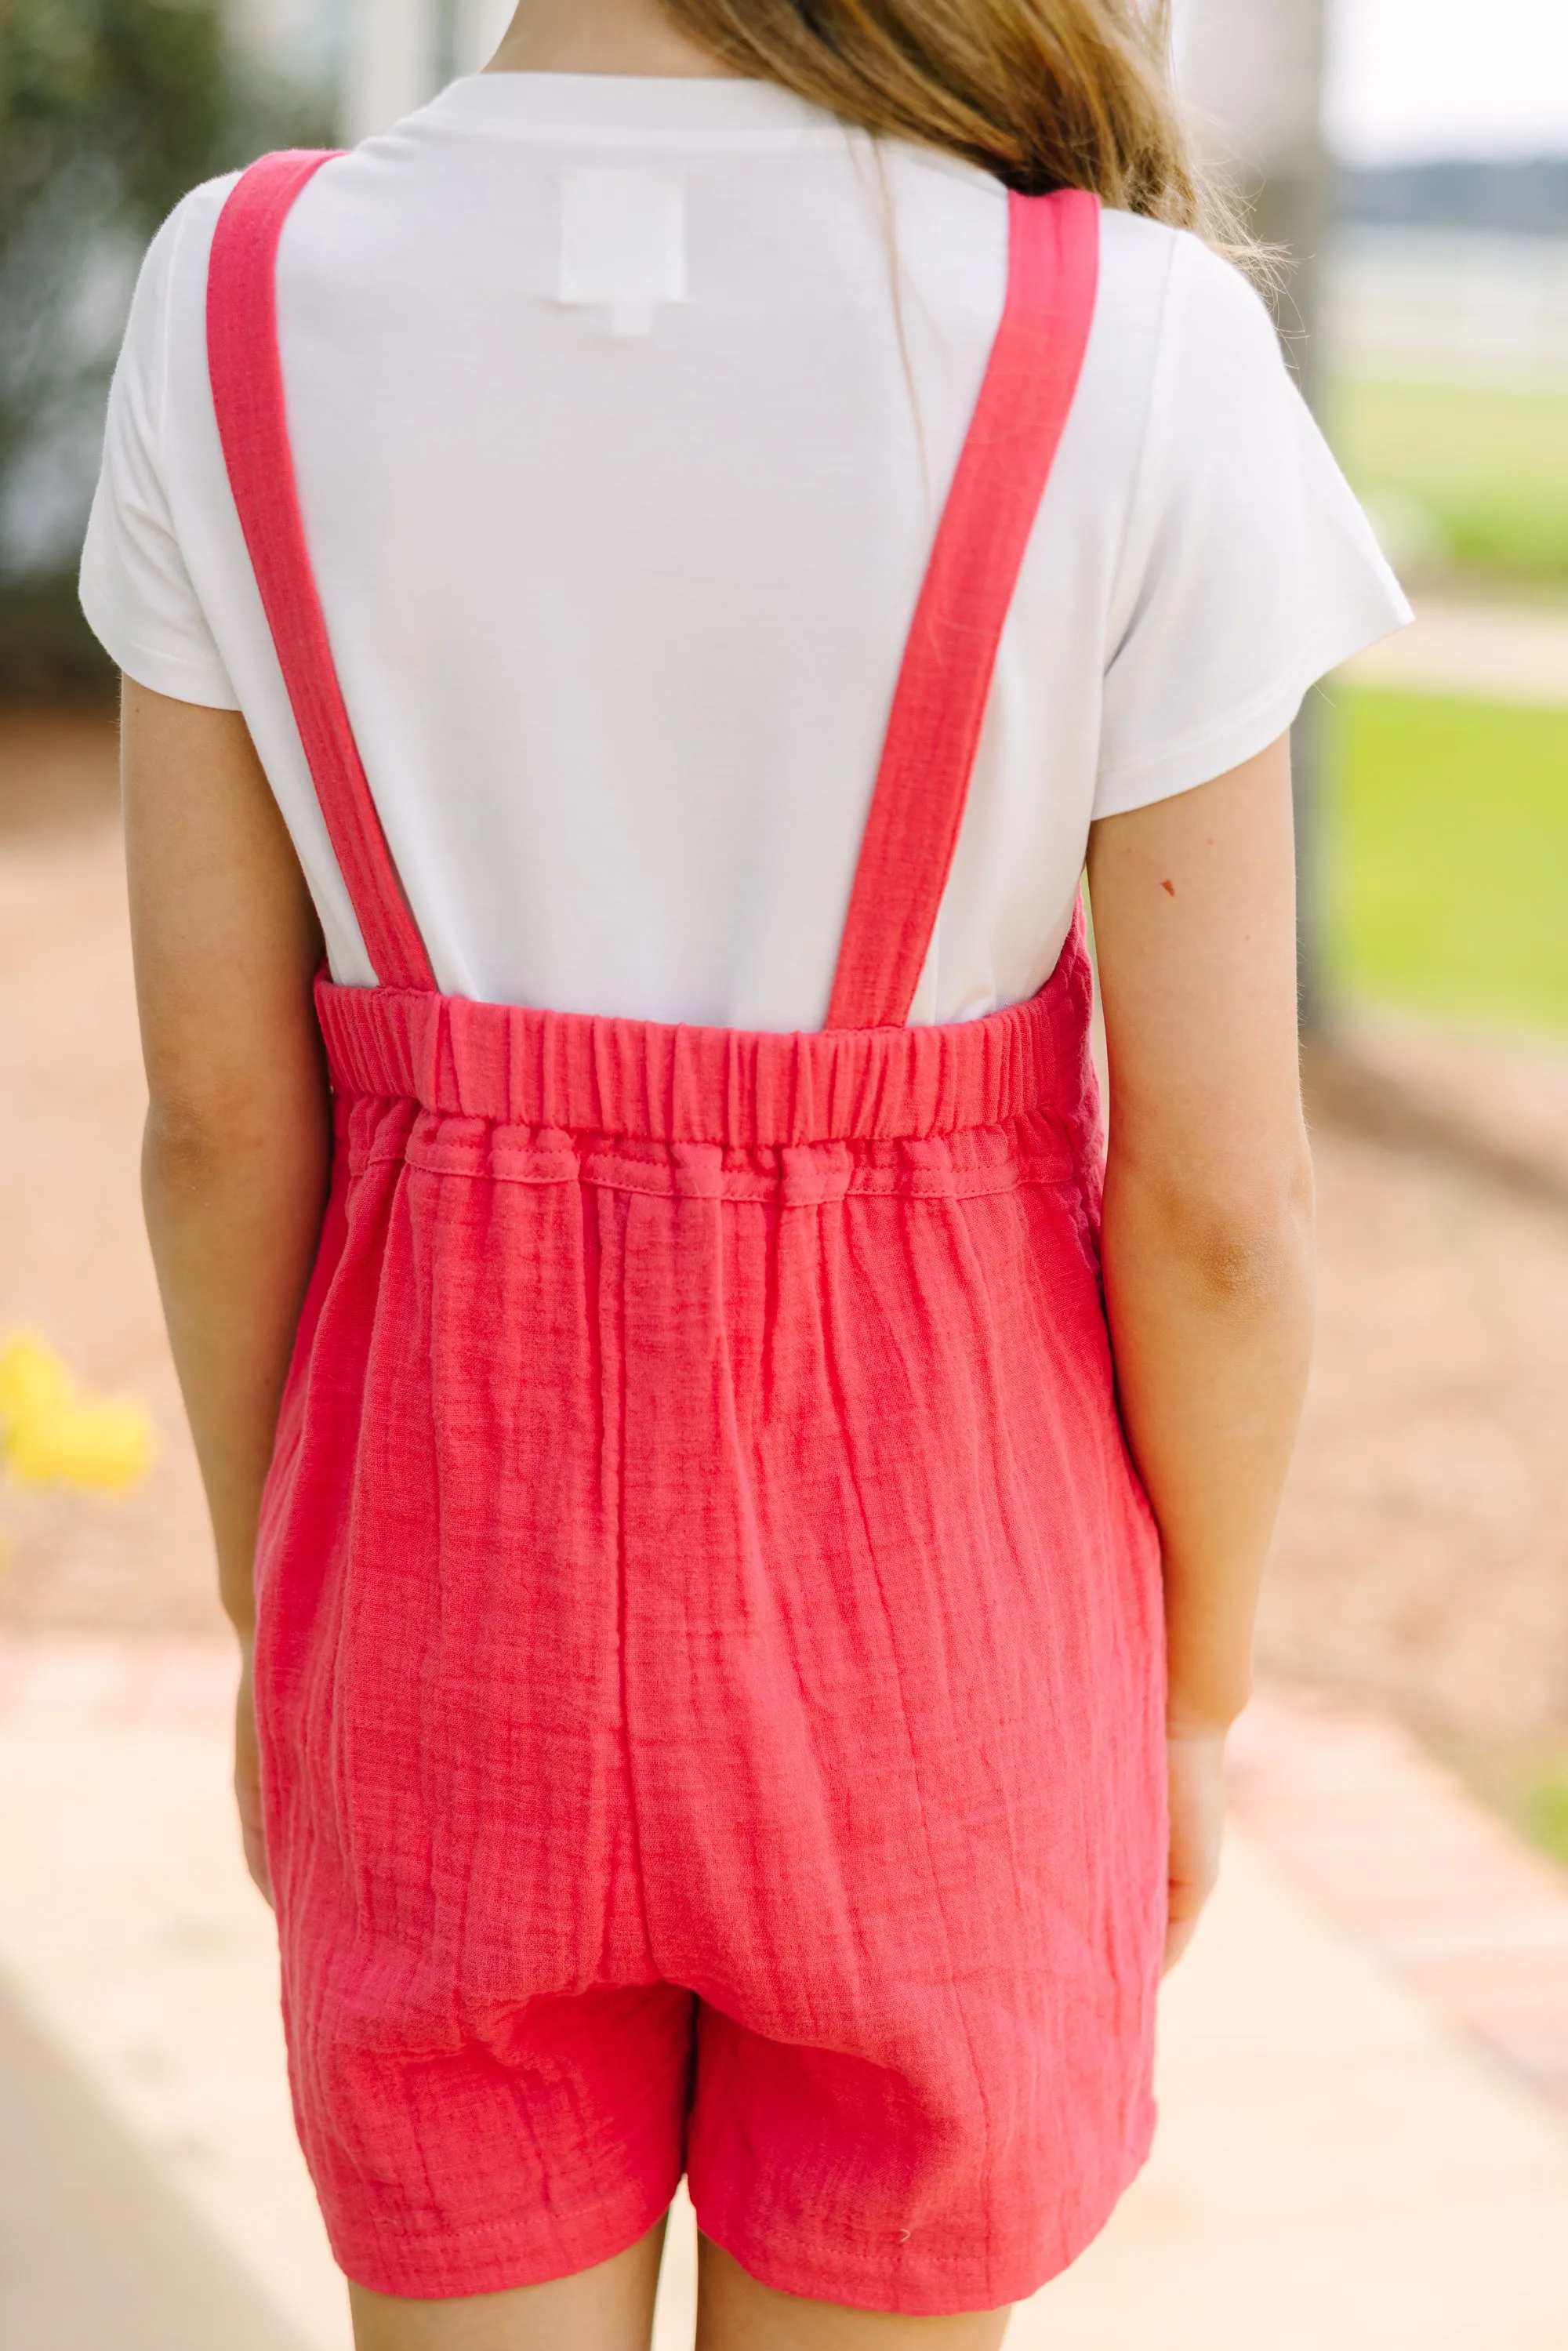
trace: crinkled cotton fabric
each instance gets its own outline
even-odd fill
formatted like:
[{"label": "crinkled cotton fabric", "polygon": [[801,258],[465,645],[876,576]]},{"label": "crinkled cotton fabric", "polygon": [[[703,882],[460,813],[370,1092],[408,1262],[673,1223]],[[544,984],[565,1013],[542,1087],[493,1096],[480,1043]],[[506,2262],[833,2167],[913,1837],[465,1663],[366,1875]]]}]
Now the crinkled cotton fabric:
[{"label": "crinkled cotton fabric", "polygon": [[214,392],[237,504],[327,824],[385,985],[318,987],[337,1118],[331,1199],[285,1399],[258,1552],[256,1696],[296,2116],[336,2251],[351,2278],[404,2297],[457,2297],[543,2282],[609,2259],[653,2224],[685,2171],[703,2230],[772,2287],[873,2310],[936,2314],[1011,2303],[1071,2262],[1103,2222],[1149,2146],[1154,2011],[1165,1919],[1163,1668],[1157,1541],[1118,1420],[1096,1255],[1101,1155],[1082,918],[1043,990],[1012,1009],[950,1027],[904,1025],[959,821],[996,647],[1031,514],[1069,408],[1092,309],[1099,213],[1089,198],[1014,199],[1009,298],[910,641],[840,958],[836,1024],[817,1034],[739,1033],[469,1002],[440,995],[391,862],[335,681],[291,481],[269,286],[281,222],[319,159],[278,157],[242,180],[214,244],[210,305]]}]

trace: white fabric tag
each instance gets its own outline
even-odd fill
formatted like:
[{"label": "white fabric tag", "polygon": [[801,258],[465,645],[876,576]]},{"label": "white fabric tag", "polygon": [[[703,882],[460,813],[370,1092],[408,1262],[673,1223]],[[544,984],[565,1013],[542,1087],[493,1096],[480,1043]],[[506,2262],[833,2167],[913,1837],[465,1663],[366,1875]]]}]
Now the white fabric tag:
[{"label": "white fabric tag", "polygon": [[564,306],[607,308],[612,332],[619,337],[650,334],[657,305],[686,299],[685,175],[674,171],[606,168],[572,170],[560,174],[561,228],[559,299]]}]

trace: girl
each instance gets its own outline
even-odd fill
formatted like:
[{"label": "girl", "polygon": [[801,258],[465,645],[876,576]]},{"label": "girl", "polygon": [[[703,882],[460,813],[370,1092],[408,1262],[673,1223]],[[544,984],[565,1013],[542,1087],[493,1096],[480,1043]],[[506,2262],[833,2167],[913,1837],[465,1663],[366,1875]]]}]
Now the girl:
[{"label": "girl", "polygon": [[[1160,25],[1111,0],[526,0],[490,69],[347,158],[277,157],[182,204],[147,261],[119,374],[83,580],[89,616],[123,670],[131,882],[150,1087],[147,1215],[243,1658],[236,1784],[251,1869],[278,1909],[296,2113],[367,2351],[626,2351],[647,2341],[664,2210],[684,2170],[701,2223],[704,2351],[998,2344],[1009,2307],[1078,2255],[1146,2154],[1154,1996],[1215,1879],[1226,1729],[1245,1700],[1252,1603],[1295,1426],[1309,1345],[1309,1181],[1296,1071],[1289,723],[1312,679],[1405,617],[1397,590],[1286,375],[1264,309],[1215,251],[1163,79]],[[1113,1111],[1104,1158],[1087,1045],[1091,995],[1077,893],[1088,860]]]}]

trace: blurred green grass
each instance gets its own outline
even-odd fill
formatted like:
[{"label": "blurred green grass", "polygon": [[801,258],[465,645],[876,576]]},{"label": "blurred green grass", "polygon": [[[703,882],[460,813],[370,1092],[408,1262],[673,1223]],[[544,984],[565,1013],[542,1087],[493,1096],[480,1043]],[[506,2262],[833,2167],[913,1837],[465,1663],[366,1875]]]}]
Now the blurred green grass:
[{"label": "blurred green grass", "polygon": [[1329,389],[1324,421],[1353,486],[1375,512],[1405,507],[1436,526],[1432,561],[1542,588],[1568,589],[1568,393],[1453,382],[1395,382],[1350,378]]},{"label": "blurred green grass", "polygon": [[1568,1747],[1559,1742],[1525,1748],[1477,1750],[1453,1758],[1481,1796],[1503,1813],[1528,1841],[1560,1865],[1568,1868]]},{"label": "blurred green grass", "polygon": [[1509,1809],[1525,1834],[1559,1864],[1568,1867],[1568,1757],[1560,1754],[1525,1771]]},{"label": "blurred green grass", "polygon": [[1568,1031],[1568,708],[1530,707],[1383,690],[1335,687],[1329,732],[1323,837],[1327,950],[1331,987],[1345,999],[1379,1002],[1441,1016]]}]

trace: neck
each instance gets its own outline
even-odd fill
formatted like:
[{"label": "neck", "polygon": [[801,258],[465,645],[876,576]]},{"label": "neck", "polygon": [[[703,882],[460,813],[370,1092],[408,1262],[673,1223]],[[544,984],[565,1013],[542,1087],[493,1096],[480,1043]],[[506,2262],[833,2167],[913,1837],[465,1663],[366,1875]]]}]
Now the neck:
[{"label": "neck", "polygon": [[656,0],[523,0],[486,70],[492,72],[545,72],[637,77],[724,78],[727,68],[672,24]]}]

